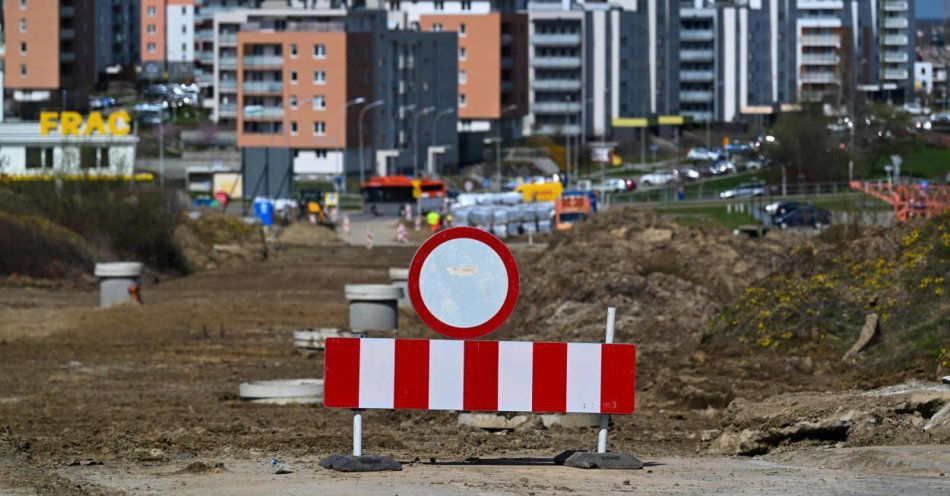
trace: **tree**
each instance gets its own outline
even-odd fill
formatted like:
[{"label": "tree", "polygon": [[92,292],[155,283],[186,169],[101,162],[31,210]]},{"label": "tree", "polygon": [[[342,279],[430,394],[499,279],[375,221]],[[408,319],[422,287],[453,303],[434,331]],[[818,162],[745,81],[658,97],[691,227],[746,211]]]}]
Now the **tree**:
[{"label": "tree", "polygon": [[811,182],[834,180],[840,180],[847,177],[847,160],[839,149],[839,136],[832,133],[828,128],[833,121],[822,114],[820,106],[814,105],[805,107],[802,112],[786,113],[781,115],[772,130],[772,134],[776,139],[775,143],[767,148],[768,155],[777,163],[786,167],[790,178]]}]

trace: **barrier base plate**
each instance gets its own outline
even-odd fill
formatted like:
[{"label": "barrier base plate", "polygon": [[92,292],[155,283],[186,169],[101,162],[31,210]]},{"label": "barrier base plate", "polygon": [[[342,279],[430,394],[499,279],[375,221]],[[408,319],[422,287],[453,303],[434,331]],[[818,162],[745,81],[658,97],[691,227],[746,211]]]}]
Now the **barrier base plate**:
[{"label": "barrier base plate", "polygon": [[562,465],[576,468],[591,469],[642,469],[644,465],[640,460],[631,455],[623,453],[595,453],[576,451],[567,451],[555,457],[555,463]]},{"label": "barrier base plate", "polygon": [[391,458],[382,456],[370,455],[355,456],[331,455],[321,460],[320,464],[323,468],[343,472],[364,472],[387,471],[401,471],[402,468],[400,464]]}]

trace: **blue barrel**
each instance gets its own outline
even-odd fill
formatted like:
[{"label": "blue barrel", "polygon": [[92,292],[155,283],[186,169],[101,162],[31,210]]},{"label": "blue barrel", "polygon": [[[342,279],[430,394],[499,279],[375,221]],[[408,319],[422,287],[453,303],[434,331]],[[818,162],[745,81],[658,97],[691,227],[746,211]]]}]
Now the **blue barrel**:
[{"label": "blue barrel", "polygon": [[264,226],[269,226],[273,224],[273,219],[274,205],[272,201],[268,199],[257,199],[254,203],[254,213]]}]

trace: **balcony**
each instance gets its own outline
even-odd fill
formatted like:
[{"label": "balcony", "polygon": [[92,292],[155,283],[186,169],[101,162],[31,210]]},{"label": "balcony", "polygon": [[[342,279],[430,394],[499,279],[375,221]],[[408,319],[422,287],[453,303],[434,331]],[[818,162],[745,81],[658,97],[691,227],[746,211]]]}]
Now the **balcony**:
[{"label": "balcony", "polygon": [[537,46],[576,46],[581,44],[581,38],[580,34],[534,34],[530,40],[530,44]]},{"label": "balcony", "polygon": [[840,56],[836,54],[802,54],[802,64],[807,65],[837,65],[840,61]]},{"label": "balcony", "polygon": [[203,29],[195,33],[195,40],[205,42],[213,40],[213,36],[214,32],[211,30]]},{"label": "balcony", "polygon": [[808,73],[804,73],[799,76],[799,80],[801,83],[812,84],[838,84],[839,80],[837,74],[829,72],[812,72]]},{"label": "balcony", "polygon": [[531,105],[531,112],[538,114],[564,114],[577,113],[581,112],[581,104],[577,102],[539,102]]},{"label": "balcony", "polygon": [[236,57],[220,57],[218,63],[219,69],[228,69],[232,70],[236,69],[237,65],[237,61]]},{"label": "balcony", "polygon": [[884,52],[883,57],[883,61],[886,63],[905,63],[909,61],[909,57],[908,53],[904,52]]},{"label": "balcony", "polygon": [[208,51],[198,52],[198,56],[197,59],[203,64],[210,65],[214,63],[214,52]]},{"label": "balcony", "polygon": [[799,97],[800,101],[805,102],[812,102],[810,103],[820,102],[824,101],[826,97],[833,97],[837,95],[837,92],[820,91],[810,90],[802,90]]},{"label": "balcony", "polygon": [[214,76],[212,73],[198,72],[195,74],[196,80],[199,84],[209,85],[214,83]]},{"label": "balcony", "polygon": [[535,79],[531,84],[532,89],[543,91],[579,91],[581,87],[580,81],[567,79],[563,80],[557,79],[543,79],[539,80]]},{"label": "balcony", "polygon": [[74,17],[75,15],[75,7],[71,6],[64,6],[60,8],[60,16],[63,17]]},{"label": "balcony", "polygon": [[908,70],[897,70],[892,69],[884,71],[884,80],[904,80],[908,79]]},{"label": "balcony", "polygon": [[884,45],[889,46],[906,46],[909,40],[907,35],[889,35],[884,37]]},{"label": "balcony", "polygon": [[66,28],[68,29],[63,29],[60,31],[60,35],[61,39],[67,40],[68,39],[74,39],[75,37],[75,31],[74,29],[70,29]]},{"label": "balcony", "polygon": [[713,101],[713,91],[681,91],[679,94],[680,102],[688,102],[707,103]]},{"label": "balcony", "polygon": [[801,40],[802,46],[832,46],[837,48],[841,46],[841,41],[839,35],[802,35]]},{"label": "balcony", "polygon": [[220,80],[218,83],[218,87],[219,91],[224,92],[236,92],[237,86],[237,80]]},{"label": "balcony", "polygon": [[223,103],[219,105],[218,110],[218,114],[219,118],[236,118],[237,114],[236,104],[230,103]]},{"label": "balcony", "polygon": [[699,81],[703,82],[708,81],[713,81],[714,77],[713,71],[709,70],[685,70],[680,72],[679,77],[680,81],[687,81],[691,82],[695,81]]},{"label": "balcony", "polygon": [[576,68],[581,66],[581,57],[538,57],[533,59],[532,64],[533,67],[544,68]]},{"label": "balcony", "polygon": [[909,25],[908,19],[905,17],[889,17],[884,19],[884,27],[891,29],[903,29],[908,27]]},{"label": "balcony", "polygon": [[580,126],[576,124],[562,125],[556,125],[547,124],[543,125],[540,125],[534,128],[533,133],[534,135],[549,136],[579,135],[581,132]]},{"label": "balcony", "polygon": [[714,55],[713,50],[680,50],[680,61],[709,61],[713,60]]},{"label": "balcony", "polygon": [[244,94],[281,94],[283,91],[283,82],[279,81],[245,81],[242,86]]},{"label": "balcony", "polygon": [[237,33],[225,33],[223,32],[219,34],[218,41],[220,45],[236,45],[237,41]]},{"label": "balcony", "polygon": [[883,6],[885,11],[890,12],[904,12],[908,11],[909,7],[908,2],[903,0],[887,0]]},{"label": "balcony", "polygon": [[283,57],[279,55],[253,55],[243,57],[243,65],[246,67],[283,67]]},{"label": "balcony", "polygon": [[688,111],[681,111],[680,114],[694,122],[711,122],[713,116],[712,112]]},{"label": "balcony", "polygon": [[684,41],[712,41],[714,38],[714,34],[712,30],[687,30],[685,31],[681,31],[680,35],[680,39]]},{"label": "balcony", "polygon": [[257,105],[244,106],[243,113],[243,117],[248,120],[282,120],[284,115],[284,110],[280,107],[268,107]]}]

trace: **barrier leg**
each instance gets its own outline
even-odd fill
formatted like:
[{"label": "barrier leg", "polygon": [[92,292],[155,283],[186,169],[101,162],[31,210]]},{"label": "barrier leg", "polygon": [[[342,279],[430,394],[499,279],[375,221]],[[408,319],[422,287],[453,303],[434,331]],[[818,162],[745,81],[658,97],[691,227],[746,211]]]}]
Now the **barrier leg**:
[{"label": "barrier leg", "polygon": [[357,457],[362,456],[362,410],[357,409],[353,411],[353,456]]}]

